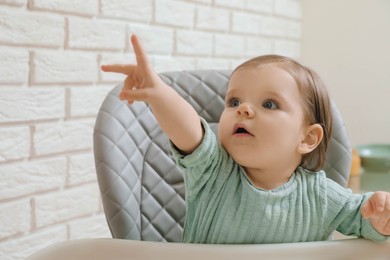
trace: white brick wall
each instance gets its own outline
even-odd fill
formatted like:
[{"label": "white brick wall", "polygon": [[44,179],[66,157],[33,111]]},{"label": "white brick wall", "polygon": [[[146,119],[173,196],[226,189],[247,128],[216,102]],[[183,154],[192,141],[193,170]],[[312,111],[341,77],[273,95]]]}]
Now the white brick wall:
[{"label": "white brick wall", "polygon": [[58,15],[53,15],[45,13],[35,12],[28,12],[27,10],[4,7],[0,8],[0,18],[5,22],[0,23],[0,41],[17,45],[32,45],[50,47],[59,47],[63,42],[65,34],[65,22],[64,18]]},{"label": "white brick wall", "polygon": [[33,139],[34,151],[36,155],[48,155],[56,153],[69,152],[88,149],[92,148],[92,134],[94,121],[90,119],[86,120],[80,120],[40,124],[36,126]]},{"label": "white brick wall", "polygon": [[125,24],[121,23],[117,23],[97,20],[93,20],[81,18],[69,18],[69,44],[68,42],[69,48],[76,49],[96,50],[97,49],[116,50],[120,50],[124,49],[126,43]]},{"label": "white brick wall", "polygon": [[125,1],[119,0],[101,0],[101,15],[105,17],[109,17],[114,19],[117,18],[132,21],[142,22],[147,24],[151,22],[154,16],[153,13],[153,6],[154,0],[146,0],[142,1],[138,0],[129,0]]},{"label": "white brick wall", "polygon": [[1,46],[0,53],[0,84],[8,83],[13,84],[19,84],[26,83],[28,79],[29,73],[29,53],[27,50],[10,48],[9,47],[0,45]]},{"label": "white brick wall", "polygon": [[2,100],[0,103],[0,123],[5,122],[25,121],[29,120],[48,119],[64,117],[65,113],[64,100],[65,102],[65,93],[64,88],[59,87],[41,88],[24,88],[7,87],[5,86],[1,88]]},{"label": "white brick wall", "polygon": [[32,67],[30,72],[30,76],[34,84],[60,83],[87,82],[96,82],[98,78],[98,73],[97,58],[96,54],[87,52],[62,50],[55,51],[51,50],[38,50],[33,52],[32,63]]},{"label": "white brick wall", "polygon": [[196,28],[200,30],[215,31],[221,31],[226,32],[229,30],[230,22],[230,14],[231,12],[225,9],[216,7],[204,6],[198,6],[196,12]]},{"label": "white brick wall", "polygon": [[[141,41],[145,43],[143,46],[146,51],[150,54],[159,54],[168,55],[172,53],[174,49],[174,29],[158,26],[152,26],[145,24],[130,24],[128,27],[128,34],[130,35],[136,33],[139,37]],[[158,40],[155,38],[158,34]]]},{"label": "white brick wall", "polygon": [[92,132],[97,110],[108,91],[122,80],[124,76],[100,72],[99,67],[102,63],[119,62],[134,62],[134,56],[128,38],[133,33],[138,33],[156,71],[203,69],[232,69],[247,58],[268,53],[278,53],[296,57],[300,56],[301,22],[301,4],[299,0],[86,0],[0,0],[0,259],[22,259],[39,249],[59,241],[81,238],[110,236],[101,207],[92,154]]},{"label": "white brick wall", "polygon": [[99,198],[98,188],[94,183],[79,187],[62,190],[53,194],[46,194],[35,197],[35,208],[36,224],[37,228],[46,226],[83,216],[91,215],[99,210]]},{"label": "white brick wall", "polygon": [[182,30],[178,30],[176,36],[176,41],[177,45],[176,46],[178,54],[186,55],[209,56],[212,54],[213,46],[213,38],[211,33],[205,32],[198,32]]},{"label": "white brick wall", "polygon": [[27,126],[19,126],[17,127],[4,127],[0,129],[0,162],[9,161],[17,159],[23,159],[29,157],[30,147],[30,128]]},{"label": "white brick wall", "polygon": [[96,182],[96,177],[95,170],[94,159],[92,154],[79,154],[81,155],[75,154],[77,155],[70,156],[69,159],[69,175],[67,181],[69,186],[70,185],[74,185],[92,182]]},{"label": "white brick wall", "polygon": [[99,7],[98,1],[94,0],[85,0],[81,1],[75,0],[69,0],[65,1],[61,0],[35,0],[33,1],[29,1],[34,9],[39,10],[47,10],[55,12],[66,12],[71,14],[92,15],[97,15]]},{"label": "white brick wall", "polygon": [[[1,178],[0,187],[0,201],[8,201],[42,192],[45,192],[53,190],[58,190],[65,185],[65,181],[67,168],[67,163],[65,158],[59,157],[50,159],[38,160],[24,161],[16,163],[5,164],[0,166],[0,174]],[[5,211],[1,210],[1,214],[5,214]]]},{"label": "white brick wall", "polygon": [[166,0],[161,1],[155,1],[155,16],[154,18],[157,23],[174,27],[182,27],[189,28],[193,27],[195,14],[195,4],[190,3],[186,3],[185,1],[172,0],[168,1]]}]

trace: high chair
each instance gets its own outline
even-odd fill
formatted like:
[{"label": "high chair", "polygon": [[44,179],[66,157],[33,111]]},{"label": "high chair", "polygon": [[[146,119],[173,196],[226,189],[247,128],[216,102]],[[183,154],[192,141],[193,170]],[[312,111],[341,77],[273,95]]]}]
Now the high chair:
[{"label": "high chair", "polygon": [[[355,253],[360,257],[367,256],[371,259],[381,259],[390,251],[390,243],[378,244],[363,239],[266,245],[200,245],[160,242],[180,242],[186,213],[183,177],[171,156],[167,137],[161,130],[148,106],[142,102],[136,102],[131,105],[119,100],[118,96],[122,86],[118,85],[108,94],[101,107],[97,117],[94,132],[94,152],[97,176],[107,222],[114,239],[97,239],[65,242],[61,245],[54,246],[30,259],[50,259],[50,256],[56,255],[57,259],[176,259],[259,259],[259,257],[281,259],[341,259]],[[209,122],[214,132],[216,132],[218,121],[224,107],[224,96],[231,71],[198,70],[162,73],[160,75],[164,82],[171,86],[193,106],[200,116]],[[334,103],[332,103],[334,130],[330,141],[325,168],[327,176],[343,186],[347,185],[351,161],[351,148],[342,119]]]}]

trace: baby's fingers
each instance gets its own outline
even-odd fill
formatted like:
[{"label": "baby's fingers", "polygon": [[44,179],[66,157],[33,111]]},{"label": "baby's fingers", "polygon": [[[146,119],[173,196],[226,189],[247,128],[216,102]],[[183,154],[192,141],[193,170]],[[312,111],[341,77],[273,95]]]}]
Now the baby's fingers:
[{"label": "baby's fingers", "polygon": [[107,72],[121,73],[122,74],[129,75],[133,72],[136,67],[135,65],[119,64],[113,64],[109,65],[102,65],[101,67],[102,71]]},{"label": "baby's fingers", "polygon": [[390,235],[390,217],[385,215],[382,216],[377,219],[371,220],[370,220],[373,225],[375,225],[376,230],[380,233],[384,235]]},{"label": "baby's fingers", "polygon": [[387,214],[390,210],[390,194],[386,192],[375,192],[366,202],[362,207],[361,210],[362,215],[364,218],[368,218],[377,217],[381,214],[383,213]]},{"label": "baby's fingers", "polygon": [[371,217],[374,212],[373,206],[372,205],[370,201],[369,200],[365,202],[361,208],[361,213],[363,217],[367,219],[367,218]]},{"label": "baby's fingers", "polygon": [[384,227],[383,232],[384,235],[389,236],[390,236],[390,217],[387,221],[387,223]]},{"label": "baby's fingers", "polygon": [[151,89],[147,88],[143,88],[139,89],[134,87],[135,88],[129,89],[123,89],[120,94],[119,97],[121,100],[127,100],[129,104],[133,103],[135,101],[147,101],[153,92]]}]

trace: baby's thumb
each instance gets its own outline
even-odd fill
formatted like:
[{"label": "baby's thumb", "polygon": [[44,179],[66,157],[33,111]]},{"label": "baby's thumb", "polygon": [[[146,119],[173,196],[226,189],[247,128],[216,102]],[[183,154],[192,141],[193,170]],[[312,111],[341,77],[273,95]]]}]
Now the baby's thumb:
[{"label": "baby's thumb", "polygon": [[370,201],[371,200],[369,200],[365,202],[361,208],[361,213],[363,217],[363,218],[367,219],[367,218],[371,217],[374,212],[374,209]]}]

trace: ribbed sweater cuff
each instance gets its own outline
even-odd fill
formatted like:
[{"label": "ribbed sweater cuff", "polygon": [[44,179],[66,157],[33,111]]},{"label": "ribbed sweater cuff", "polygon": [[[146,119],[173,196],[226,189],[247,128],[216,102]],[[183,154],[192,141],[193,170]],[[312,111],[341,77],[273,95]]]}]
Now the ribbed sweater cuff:
[{"label": "ribbed sweater cuff", "polygon": [[362,232],[361,232],[364,238],[372,240],[378,242],[383,242],[387,240],[388,240],[389,236],[385,236],[376,231],[369,221],[370,220],[364,219],[362,217]]}]

